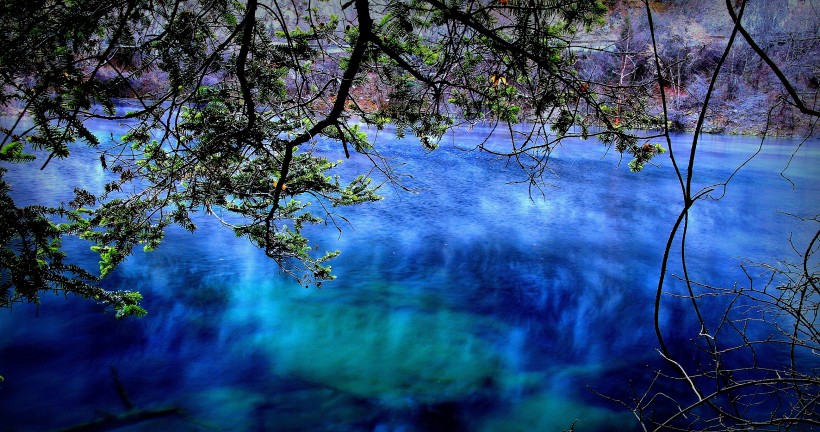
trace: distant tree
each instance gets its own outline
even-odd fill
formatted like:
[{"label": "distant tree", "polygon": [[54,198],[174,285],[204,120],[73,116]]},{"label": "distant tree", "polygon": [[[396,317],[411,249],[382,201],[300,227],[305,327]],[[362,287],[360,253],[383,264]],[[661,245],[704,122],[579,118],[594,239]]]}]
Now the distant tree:
[{"label": "distant tree", "polygon": [[[610,83],[587,82],[576,73],[576,33],[601,22],[605,9],[599,1],[517,0],[513,1],[353,0],[339,3],[320,0],[277,2],[214,0],[127,0],[39,1],[9,0],[0,4],[0,22],[5,36],[0,40],[0,101],[17,119],[3,128],[1,161],[48,169],[52,158],[67,158],[75,146],[86,145],[98,151],[96,162],[114,178],[101,190],[75,190],[76,197],[67,204],[19,207],[10,199],[10,183],[2,182],[0,307],[20,301],[37,302],[43,290],[71,293],[113,305],[119,316],[142,314],[138,293],[102,291],[96,275],[68,263],[60,239],[70,235],[89,241],[100,257],[99,276],[106,276],[140,244],[148,251],[160,245],[165,229],[174,223],[194,232],[193,212],[208,212],[240,236],[246,237],[297,279],[307,284],[333,279],[327,261],[339,252],[318,253],[301,232],[306,224],[336,223],[335,208],[377,200],[376,187],[366,174],[345,181],[331,174],[336,164],[311,150],[320,139],[336,141],[348,157],[355,151],[366,156],[393,181],[397,180],[355,120],[377,128],[393,124],[399,136],[414,134],[425,148],[433,150],[446,130],[481,123],[505,126],[512,140],[511,150],[502,154],[517,161],[535,186],[555,143],[569,136],[595,137],[633,158],[633,169],[639,169],[660,150],[642,145],[628,127],[648,124],[642,105],[629,103]],[[112,140],[98,138],[85,124],[89,118],[129,124],[129,132]],[[117,110],[117,98],[127,98],[137,107]],[[615,106],[631,106],[632,113],[621,112]]]}]

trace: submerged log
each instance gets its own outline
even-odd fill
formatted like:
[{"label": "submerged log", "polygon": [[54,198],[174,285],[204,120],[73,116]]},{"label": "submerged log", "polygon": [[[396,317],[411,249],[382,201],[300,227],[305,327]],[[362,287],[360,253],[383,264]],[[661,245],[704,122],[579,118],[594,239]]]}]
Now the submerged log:
[{"label": "submerged log", "polygon": [[64,428],[58,429],[54,432],[96,432],[105,431],[135,424],[155,419],[172,416],[184,416],[183,409],[176,407],[167,407],[152,409],[137,409],[129,397],[120,379],[116,368],[111,367],[110,371],[117,394],[120,400],[127,411],[120,414],[103,413],[101,417],[91,421]]},{"label": "submerged log", "polygon": [[92,421],[65,428],[59,429],[55,432],[94,432],[105,431],[138,423],[145,421],[172,416],[184,416],[182,409],[175,407],[167,407],[163,408],[151,409],[146,410],[140,409],[135,409],[121,414],[113,415],[108,415]]}]

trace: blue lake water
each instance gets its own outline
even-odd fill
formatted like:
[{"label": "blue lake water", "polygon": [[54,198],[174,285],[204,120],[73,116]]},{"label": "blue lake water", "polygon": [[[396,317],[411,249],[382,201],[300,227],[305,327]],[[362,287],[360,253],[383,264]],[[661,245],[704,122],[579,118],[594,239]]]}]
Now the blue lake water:
[{"label": "blue lake water", "polygon": [[[413,139],[397,140],[387,131],[377,134],[377,147],[397,161],[417,194],[383,188],[384,201],[340,211],[351,223],[310,231],[322,249],[343,251],[332,264],[337,280],[320,288],[301,289],[251,245],[204,216],[195,235],[173,228],[157,252],[137,252],[103,282],[106,288],[138,290],[144,294],[148,317],[118,321],[90,301],[46,295],[38,308],[21,303],[0,317],[0,431],[37,431],[65,427],[125,411],[115,389],[112,368],[137,408],[182,407],[187,414],[148,421],[121,429],[131,431],[561,431],[574,424],[577,431],[634,430],[632,414],[594,394],[591,389],[617,398],[628,394],[628,381],[642,383],[660,363],[652,323],[653,304],[663,246],[681,204],[679,185],[667,154],[640,173],[630,173],[626,163],[594,141],[569,141],[554,152],[543,196],[514,181],[523,178],[517,167],[483,153],[468,152],[488,131],[478,129],[449,137],[438,150],[426,154]],[[722,201],[702,201],[691,212],[688,257],[693,279],[724,285],[742,279],[738,259],[769,260],[793,257],[787,238],[803,239],[816,228],[784,213],[815,217],[820,201],[820,141],[808,140],[782,175],[799,140],[770,139],[760,154],[731,181]],[[100,191],[106,174],[79,148],[73,158],[51,162],[44,172],[33,166],[11,166],[9,176],[18,204],[68,201],[74,186]],[[704,136],[695,181],[698,188],[724,179],[760,145],[756,137]],[[673,349],[686,350],[690,332],[686,304],[668,300],[661,318]],[[339,169],[343,177],[368,168],[369,160],[355,155]],[[98,266],[85,243],[67,245],[89,269]],[[343,159],[342,149],[327,145],[323,150],[332,159]],[[97,129],[101,137],[123,132],[101,123]],[[676,151],[684,148],[692,136],[678,135]],[[672,260],[671,273],[680,273],[678,260]],[[503,136],[490,144],[504,146]]]}]

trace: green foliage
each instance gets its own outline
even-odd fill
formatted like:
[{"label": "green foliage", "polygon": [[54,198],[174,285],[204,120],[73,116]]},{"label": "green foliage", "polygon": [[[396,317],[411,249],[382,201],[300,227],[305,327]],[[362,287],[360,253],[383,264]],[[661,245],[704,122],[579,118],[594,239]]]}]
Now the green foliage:
[{"label": "green foliage", "polygon": [[553,122],[551,126],[552,128],[559,137],[564,136],[568,133],[569,129],[576,123],[578,117],[568,110],[566,109],[560,110],[557,118]]},{"label": "green foliage", "polygon": [[[39,304],[41,293],[49,291],[66,294],[70,293],[108,305],[116,311],[117,318],[144,315],[144,310],[138,305],[142,298],[136,293],[106,291],[98,286],[96,277],[82,268],[65,261],[66,254],[62,249],[62,235],[76,234],[85,224],[85,219],[78,217],[80,212],[67,213],[65,209],[37,206],[17,207],[9,195],[11,188],[1,177],[7,170],[0,168],[0,244],[4,245],[0,250],[0,307],[7,308],[20,301]],[[63,217],[76,222],[55,224],[49,220],[56,217]]]},{"label": "green foliage", "polygon": [[634,158],[629,163],[629,167],[632,172],[640,172],[644,167],[655,155],[665,153],[666,151],[663,147],[658,144],[654,145],[647,143],[639,147],[633,147],[632,152]]},{"label": "green foliage", "polygon": [[[55,288],[111,304],[119,317],[143,315],[138,294],[103,292],[89,272],[62,264],[61,237],[70,235],[87,241],[99,257],[99,278],[112,274],[138,245],[148,252],[160,246],[166,228],[173,224],[195,232],[197,213],[216,216],[238,235],[250,240],[301,282],[317,285],[333,278],[328,263],[339,251],[325,252],[303,235],[307,226],[324,224],[344,207],[378,200],[377,185],[366,173],[344,180],[333,172],[339,163],[326,160],[317,144],[336,141],[350,158],[359,152],[377,159],[378,149],[360,122],[380,128],[393,124],[399,136],[413,135],[425,150],[435,150],[444,134],[458,126],[487,122],[520,125],[550,123],[558,137],[571,136],[577,125],[587,137],[591,123],[605,128],[621,151],[633,151],[627,135],[604,120],[613,116],[579,77],[568,41],[580,29],[601,23],[604,11],[600,1],[556,2],[541,0],[523,0],[510,7],[474,2],[398,0],[380,4],[357,0],[342,11],[338,5],[320,3],[299,11],[263,6],[256,1],[205,0],[154,2],[144,0],[63,2],[49,0],[44,8],[22,0],[11,0],[0,5],[0,22],[6,33],[0,44],[0,102],[24,107],[19,118],[31,121],[31,129],[6,130],[0,160],[10,163],[31,163],[34,151],[48,154],[43,167],[53,158],[70,157],[78,143],[94,148],[109,180],[97,190],[75,189],[75,199],[57,208],[17,209],[8,197],[7,226],[2,245],[10,278],[4,278],[4,306],[22,299],[36,302],[38,292]],[[128,124],[129,130],[118,139],[102,140],[84,126],[90,117]],[[118,114],[114,101],[124,96],[136,107]],[[550,141],[544,134],[524,133],[531,144]]]},{"label": "green foliage", "polygon": [[127,291],[122,293],[122,295],[125,301],[122,303],[115,306],[116,313],[115,317],[118,319],[122,319],[129,316],[138,317],[143,317],[147,315],[147,311],[138,305],[142,299],[142,295],[137,292],[131,292]]},{"label": "green foliage", "polygon": [[22,143],[18,141],[14,141],[5,145],[0,148],[0,161],[4,161],[16,163],[21,163],[33,161],[36,157],[30,154],[24,153],[24,147]]}]

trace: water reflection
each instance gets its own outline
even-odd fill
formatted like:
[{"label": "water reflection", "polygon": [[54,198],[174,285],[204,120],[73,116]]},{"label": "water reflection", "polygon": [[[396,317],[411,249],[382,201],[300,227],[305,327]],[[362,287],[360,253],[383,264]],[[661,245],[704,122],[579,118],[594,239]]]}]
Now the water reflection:
[{"label": "water reflection", "polygon": [[[667,160],[636,175],[589,143],[566,146],[553,159],[558,189],[547,189],[547,198],[531,200],[526,186],[506,184],[517,171],[487,156],[456,149],[469,146],[472,134],[431,154],[422,154],[409,142],[396,142],[384,133],[378,138],[386,155],[400,158],[421,194],[395,194],[387,189],[385,201],[345,211],[353,229],[315,231],[322,249],[344,251],[332,265],[339,279],[319,289],[301,289],[286,278],[257,250],[205,218],[195,236],[173,228],[158,252],[138,253],[105,281],[107,288],[141,290],[151,315],[144,319],[119,322],[97,312],[98,307],[76,299],[46,298],[39,310],[25,304],[0,317],[0,372],[7,378],[0,386],[0,415],[9,430],[42,430],[88,421],[100,412],[122,412],[109,369],[114,367],[137,407],[171,406],[181,406],[189,414],[132,426],[129,430],[274,430],[357,431],[562,430],[577,419],[576,430],[630,430],[630,416],[587,391],[587,386],[617,397],[625,393],[627,379],[648,376],[657,360],[650,317],[662,245],[677,208],[679,187]],[[788,231],[802,228],[775,210],[805,211],[817,208],[816,151],[788,168],[797,190],[778,175],[795,143],[777,143],[735,180],[724,202],[704,203],[693,212],[690,256],[697,275],[720,280],[731,271],[734,256],[768,257],[783,254]],[[74,179],[90,190],[102,186],[104,174],[80,158],[56,161],[44,172],[13,167],[10,175],[19,198],[68,200]],[[706,184],[728,176],[729,166],[749,152],[742,139],[705,140],[702,179]],[[687,343],[681,313],[672,302],[662,317],[672,343]],[[342,168],[341,175],[365,163],[356,159]],[[87,266],[97,266],[86,253]]]}]

